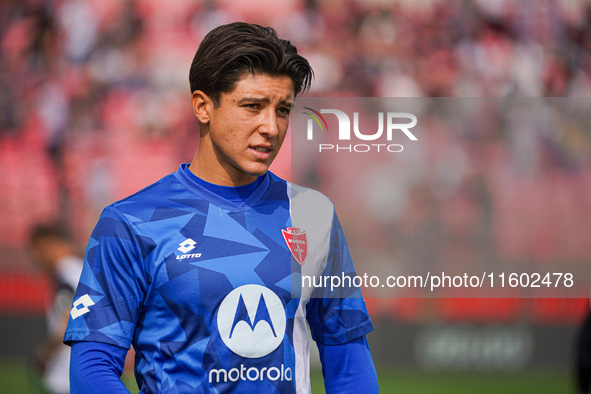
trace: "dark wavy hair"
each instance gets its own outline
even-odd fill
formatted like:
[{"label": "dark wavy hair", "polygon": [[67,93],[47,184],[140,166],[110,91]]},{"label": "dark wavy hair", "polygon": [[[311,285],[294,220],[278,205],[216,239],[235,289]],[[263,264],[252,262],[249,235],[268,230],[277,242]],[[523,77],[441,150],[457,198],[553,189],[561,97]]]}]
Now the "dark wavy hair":
[{"label": "dark wavy hair", "polygon": [[202,41],[192,61],[189,77],[191,92],[201,90],[211,98],[217,107],[220,102],[221,94],[232,91],[240,79],[246,74],[267,74],[273,76],[288,76],[293,82],[294,90],[296,95],[309,89],[313,75],[313,71],[306,59],[297,53],[297,48],[287,40],[280,39],[273,28],[241,22],[237,22],[220,26],[209,32]]}]

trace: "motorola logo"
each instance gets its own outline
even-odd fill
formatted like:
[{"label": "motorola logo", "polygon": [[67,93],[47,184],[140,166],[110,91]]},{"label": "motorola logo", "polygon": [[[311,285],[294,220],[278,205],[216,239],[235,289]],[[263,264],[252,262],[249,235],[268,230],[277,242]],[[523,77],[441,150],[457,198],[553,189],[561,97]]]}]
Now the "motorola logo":
[{"label": "motorola logo", "polygon": [[217,318],[218,329],[221,337],[226,346],[237,355],[248,358],[257,358],[265,356],[271,353],[282,343],[286,328],[286,318],[284,305],[280,298],[271,290],[263,286],[251,284],[242,286],[235,289],[227,295],[220,305]]}]

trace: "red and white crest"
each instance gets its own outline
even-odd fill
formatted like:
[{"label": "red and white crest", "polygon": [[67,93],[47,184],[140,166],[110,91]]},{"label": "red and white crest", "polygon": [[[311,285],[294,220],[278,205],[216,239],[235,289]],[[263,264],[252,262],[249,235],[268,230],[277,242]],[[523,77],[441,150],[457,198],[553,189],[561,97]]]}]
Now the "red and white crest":
[{"label": "red and white crest", "polygon": [[307,249],[307,242],[306,233],[298,228],[294,227],[288,227],[285,229],[281,229],[283,237],[292,255],[297,262],[301,265],[303,265],[306,259],[308,250]]}]

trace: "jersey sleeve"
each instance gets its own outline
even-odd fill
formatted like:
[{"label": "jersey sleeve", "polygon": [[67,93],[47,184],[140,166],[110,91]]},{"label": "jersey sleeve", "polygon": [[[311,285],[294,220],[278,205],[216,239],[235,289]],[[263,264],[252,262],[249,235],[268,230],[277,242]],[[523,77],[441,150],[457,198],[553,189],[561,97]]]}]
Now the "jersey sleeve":
[{"label": "jersey sleeve", "polygon": [[116,208],[107,207],[103,212],[91,236],[85,255],[84,265],[73,303],[64,340],[67,345],[77,341],[94,341],[129,348],[131,343],[148,281],[143,266],[144,259],[154,246],[150,240],[135,234],[128,218]]},{"label": "jersey sleeve", "polygon": [[114,394],[129,394],[129,392],[120,378],[124,368],[127,350],[119,347],[97,342],[77,342],[72,344],[70,370],[70,391],[74,393],[97,394],[107,393]]},{"label": "jersey sleeve", "polygon": [[363,393],[368,394],[379,393],[379,387],[377,375],[368,344],[365,335],[341,345],[324,345],[319,342],[318,345],[326,394],[336,393],[340,394],[355,393]]},{"label": "jersey sleeve", "polygon": [[[373,328],[360,289],[354,285],[356,273],[344,234],[337,215],[333,210],[333,215],[327,261],[322,276],[328,278],[328,286],[316,288],[306,307],[307,319],[311,329],[312,338],[317,342],[327,345],[334,345],[343,344],[371,332]],[[338,278],[339,286],[332,287],[333,278]]]}]

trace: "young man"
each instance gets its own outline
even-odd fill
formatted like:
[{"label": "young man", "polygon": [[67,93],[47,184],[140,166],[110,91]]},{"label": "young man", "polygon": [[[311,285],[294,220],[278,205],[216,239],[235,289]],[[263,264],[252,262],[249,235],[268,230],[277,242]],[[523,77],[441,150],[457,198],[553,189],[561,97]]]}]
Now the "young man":
[{"label": "young man", "polygon": [[[364,334],[373,330],[362,298],[355,294],[349,297],[313,298],[305,291],[292,296],[292,280],[303,272],[319,275],[326,272],[354,272],[343,236],[331,202],[319,193],[287,183],[267,171],[285,139],[293,98],[309,86],[313,70],[292,44],[278,38],[272,29],[244,23],[235,23],[216,28],[205,37],[194,58],[190,73],[193,109],[200,123],[200,144],[192,162],[145,189],[105,209],[91,237],[65,340],[72,348],[71,377],[73,392],[126,392],[119,379],[127,349],[132,345],[136,352],[135,374],[141,391],[145,393],[252,393],[291,393],[310,392],[307,323],[319,347],[327,393],[378,392],[376,374]],[[289,215],[295,201],[311,208],[305,217]]]}]

